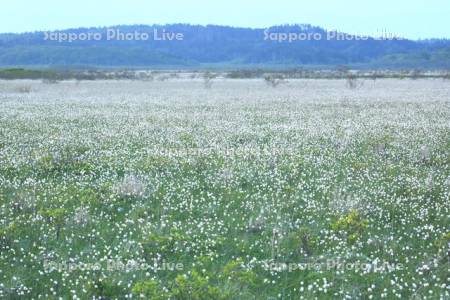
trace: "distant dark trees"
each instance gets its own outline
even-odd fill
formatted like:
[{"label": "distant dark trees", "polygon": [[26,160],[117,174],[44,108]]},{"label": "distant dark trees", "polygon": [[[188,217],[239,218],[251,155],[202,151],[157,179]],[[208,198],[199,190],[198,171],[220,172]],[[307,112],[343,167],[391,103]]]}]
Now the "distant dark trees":
[{"label": "distant dark trees", "polygon": [[[147,33],[151,39],[144,41],[128,41],[106,40],[106,28],[80,28],[60,32],[65,33],[101,33],[104,38],[100,40],[65,42],[44,40],[44,32],[20,34],[0,34],[0,65],[6,66],[19,65],[82,65],[105,66],[197,66],[206,64],[259,65],[274,65],[279,64],[291,66],[306,65],[326,65],[330,66],[368,64],[376,67],[393,66],[434,67],[450,67],[450,40],[430,40],[417,42],[406,40],[379,41],[375,40],[360,41],[316,40],[307,40],[288,42],[282,42],[264,39],[264,29],[237,28],[222,26],[197,26],[182,24],[174,24],[165,26],[120,26],[114,27],[123,32],[134,32]],[[326,34],[322,28],[309,25],[289,25],[269,28],[269,32],[288,33],[321,33],[325,38]],[[181,41],[153,41],[154,29],[183,34],[185,38]]]}]

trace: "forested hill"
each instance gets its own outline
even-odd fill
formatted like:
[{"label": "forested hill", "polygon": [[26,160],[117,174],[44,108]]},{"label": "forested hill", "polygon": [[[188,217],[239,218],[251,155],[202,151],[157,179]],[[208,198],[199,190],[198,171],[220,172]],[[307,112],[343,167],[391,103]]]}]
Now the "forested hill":
[{"label": "forested hill", "polygon": [[[156,66],[195,67],[209,65],[232,66],[276,65],[285,66],[325,66],[348,65],[376,67],[450,68],[450,40],[415,41],[400,39],[393,39],[389,36],[382,40],[351,37],[335,36],[321,28],[308,25],[298,25],[280,26],[263,29],[238,28],[223,26],[201,26],[181,24],[147,26],[118,26],[106,28],[78,28],[49,33],[41,32],[18,34],[0,34],[0,66],[125,66],[134,67]],[[76,39],[69,42],[69,35]]]}]

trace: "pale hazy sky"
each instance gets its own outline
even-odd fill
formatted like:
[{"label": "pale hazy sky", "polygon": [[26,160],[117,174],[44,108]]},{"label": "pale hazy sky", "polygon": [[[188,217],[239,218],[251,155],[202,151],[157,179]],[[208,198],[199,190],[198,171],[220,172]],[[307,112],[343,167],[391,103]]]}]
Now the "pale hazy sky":
[{"label": "pale hazy sky", "polygon": [[107,26],[122,24],[156,24],[179,23],[227,25],[264,28],[273,25],[299,23],[305,23],[356,34],[370,34],[382,31],[386,31],[403,37],[415,39],[420,38],[443,37],[450,38],[450,0],[327,0],[284,0],[277,1],[255,0],[227,0],[223,1],[203,0],[77,0],[0,0],[0,32],[18,32],[74,28],[78,27]]}]

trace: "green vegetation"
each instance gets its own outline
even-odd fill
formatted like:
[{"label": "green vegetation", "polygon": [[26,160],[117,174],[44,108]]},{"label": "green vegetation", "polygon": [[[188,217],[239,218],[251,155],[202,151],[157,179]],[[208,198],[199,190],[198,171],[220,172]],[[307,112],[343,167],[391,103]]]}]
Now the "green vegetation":
[{"label": "green vegetation", "polygon": [[[0,275],[0,299],[172,299],[176,300],[243,299],[448,299],[448,245],[450,241],[450,139],[450,85],[444,80],[406,80],[392,79],[368,80],[359,89],[347,89],[345,79],[297,80],[286,76],[290,83],[271,88],[262,77],[256,80],[215,78],[211,89],[204,88],[203,71],[187,80],[181,72],[167,80],[64,81],[51,85],[35,80],[26,81],[32,91],[27,95],[6,90],[25,84],[23,80],[0,81]],[[151,73],[156,78],[167,74]]]}]

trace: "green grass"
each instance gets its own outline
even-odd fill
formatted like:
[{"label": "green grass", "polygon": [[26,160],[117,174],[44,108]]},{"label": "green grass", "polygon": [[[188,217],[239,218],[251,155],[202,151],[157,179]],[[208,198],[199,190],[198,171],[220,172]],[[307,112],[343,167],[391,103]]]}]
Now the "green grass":
[{"label": "green grass", "polygon": [[[234,111],[223,111],[222,105],[210,103],[210,111],[206,117],[192,103],[189,111],[204,116],[187,118],[182,131],[177,122],[184,103],[171,103],[155,112],[157,106],[143,102],[133,112],[134,120],[122,115],[123,103],[121,99],[106,106],[94,103],[88,113],[84,111],[83,102],[50,108],[22,119],[14,119],[15,126],[4,126],[0,142],[0,299],[69,299],[76,296],[81,299],[123,299],[127,297],[153,299],[412,299],[441,299],[448,297],[449,189],[449,132],[446,126],[449,109],[446,101],[426,119],[421,118],[425,103],[407,107],[409,114],[397,114],[405,106],[385,103],[393,116],[399,116],[395,123],[374,105],[350,103],[345,109],[338,103],[309,103],[299,108],[295,102],[253,107],[242,101]],[[108,260],[148,264],[144,270],[109,269]],[[362,268],[345,268],[345,264],[376,264],[402,267],[365,272]],[[100,270],[68,270],[68,263],[100,264]],[[182,264],[181,270],[152,270],[155,260],[160,267],[164,264]],[[60,270],[50,270],[44,267],[50,263],[67,264]],[[14,113],[0,119],[0,125],[11,124]],[[354,133],[348,133],[348,115],[355,121]],[[222,112],[234,126],[230,127],[219,122]],[[369,120],[363,117],[359,105],[363,105],[373,118]],[[239,116],[242,110],[255,119],[250,121]],[[287,131],[277,125],[281,120],[290,126]],[[388,133],[384,126],[388,120],[393,127]],[[275,108],[280,115],[263,114]],[[314,121],[317,115],[322,116],[328,122]],[[286,264],[291,270],[272,268]],[[102,114],[103,118],[90,117],[89,113]],[[423,131],[410,130],[420,123]],[[299,118],[292,118],[291,111],[297,111]],[[46,103],[37,101],[35,105],[45,107]],[[36,106],[27,106],[30,114]],[[200,153],[212,145],[212,151]],[[309,127],[306,120],[317,122]],[[426,144],[430,151],[420,150]],[[14,106],[3,111],[15,111]]]}]

